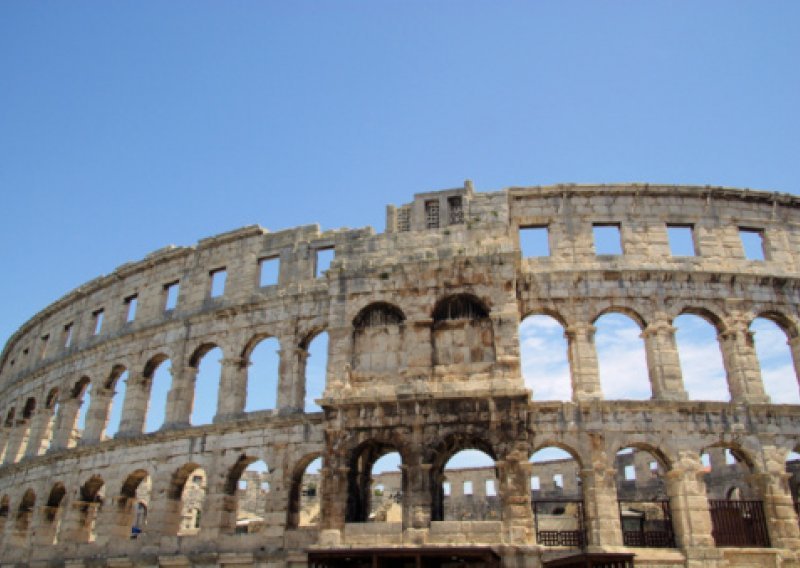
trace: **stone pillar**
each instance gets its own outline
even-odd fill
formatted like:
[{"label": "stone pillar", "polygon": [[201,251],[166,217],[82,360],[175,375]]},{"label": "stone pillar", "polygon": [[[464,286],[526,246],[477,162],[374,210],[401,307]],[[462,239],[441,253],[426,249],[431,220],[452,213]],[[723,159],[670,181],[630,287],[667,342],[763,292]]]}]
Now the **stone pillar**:
[{"label": "stone pillar", "polygon": [[759,364],[754,347],[753,334],[743,322],[733,322],[729,328],[718,335],[732,401],[742,403],[768,404],[770,401],[764,390]]},{"label": "stone pillar", "polygon": [[149,398],[152,382],[152,378],[145,377],[143,374],[134,375],[130,373],[127,379],[126,392],[119,429],[116,435],[119,438],[140,436],[144,430],[146,416],[149,404]]},{"label": "stone pillar", "polygon": [[320,530],[340,530],[344,529],[346,514],[348,491],[347,479],[349,468],[345,467],[331,467],[325,465],[320,469],[321,487],[321,499],[320,506],[321,517]]},{"label": "stone pillar", "polygon": [[[171,388],[168,393],[164,429],[176,429],[190,426],[194,402],[198,368],[190,366],[180,367],[174,364],[169,368],[172,376]],[[221,386],[218,391],[218,398],[222,397],[224,393]]]},{"label": "stone pillar", "polygon": [[84,543],[93,542],[95,521],[100,503],[80,501],[71,501],[66,508],[59,535],[59,541],[65,543]]},{"label": "stone pillar", "polygon": [[430,528],[431,521],[433,488],[432,471],[432,464],[422,463],[419,458],[415,464],[400,466],[404,475],[403,494],[403,525],[405,529],[421,530]]},{"label": "stone pillar", "polygon": [[97,534],[96,541],[99,545],[103,545],[109,542],[116,542],[128,540],[131,536],[131,528],[133,524],[135,516],[134,504],[138,501],[134,498],[122,496],[118,496],[108,501],[98,516],[97,525]]},{"label": "stone pillar", "polygon": [[250,362],[241,358],[223,358],[221,362],[221,375],[216,416],[214,418],[215,423],[240,416],[244,413],[247,391],[247,368]]},{"label": "stone pillar", "polygon": [[70,397],[60,403],[59,412],[56,422],[56,426],[51,447],[52,450],[60,450],[70,447],[75,438],[75,428],[78,415],[82,401],[80,398],[74,398]]},{"label": "stone pillar", "polygon": [[649,376],[654,400],[687,400],[688,397],[684,387],[678,351],[675,336],[676,329],[667,320],[659,320],[648,325],[641,335],[644,341]]},{"label": "stone pillar", "polygon": [[31,422],[31,426],[29,438],[25,453],[25,457],[32,457],[40,455],[46,451],[50,435],[52,430],[53,410],[47,407],[36,410]]},{"label": "stone pillar", "polygon": [[502,517],[507,543],[512,544],[532,544],[536,541],[533,529],[533,518],[531,506],[530,481],[532,466],[527,460],[523,452],[513,452],[503,461],[497,461],[496,466],[499,473],[499,494],[502,505]]},{"label": "stone pillar", "polygon": [[148,538],[152,535],[156,539],[177,535],[182,521],[182,503],[181,496],[174,498],[170,493],[171,475],[167,473],[164,479],[153,479],[146,526],[144,530],[144,536]]},{"label": "stone pillar", "polygon": [[714,548],[715,544],[712,534],[712,525],[704,480],[705,470],[697,454],[689,451],[681,451],[671,469],[665,475],[666,489],[670,502],[670,508],[677,545],[688,554],[699,554],[704,549]]},{"label": "stone pillar", "polygon": [[18,419],[15,423],[7,442],[4,463],[9,464],[16,463],[22,457],[28,437],[30,426],[29,419]]},{"label": "stone pillar", "polygon": [[235,531],[237,516],[237,498],[224,492],[223,488],[218,488],[210,491],[206,494],[203,506],[203,512],[200,523],[200,530],[199,534],[200,538],[208,540],[213,540],[225,534],[233,534]]},{"label": "stone pillar", "polygon": [[800,386],[800,336],[796,337],[790,338],[787,342],[790,348],[794,367],[797,380]]},{"label": "stone pillar", "polygon": [[110,408],[114,393],[113,389],[99,388],[94,392],[87,412],[84,431],[80,440],[81,445],[93,444],[102,441],[109,418]]},{"label": "stone pillar", "polygon": [[282,341],[279,353],[280,361],[277,389],[276,408],[281,413],[300,412],[304,411],[306,390],[305,379],[306,362],[309,355],[307,351],[299,347],[296,342],[296,338],[293,336]]},{"label": "stone pillar", "polygon": [[33,535],[32,540],[32,544],[34,548],[52,546],[56,541],[64,509],[63,507],[58,507],[40,506],[34,518],[32,531]]},{"label": "stone pillar", "polygon": [[595,467],[581,470],[580,474],[584,499],[587,534],[590,549],[608,546],[622,546],[622,534],[616,486],[616,469],[604,467],[605,464],[595,460]]},{"label": "stone pillar", "polygon": [[767,471],[749,476],[748,481],[762,500],[769,533],[771,546],[800,552],[800,531],[789,484],[792,475],[787,473],[781,452],[774,447],[765,447],[764,452]]},{"label": "stone pillar", "polygon": [[596,328],[592,325],[583,323],[577,323],[565,329],[565,336],[568,341],[568,357],[572,381],[573,395],[573,400],[577,402],[602,399],[603,395],[600,383],[597,354],[594,342]]}]

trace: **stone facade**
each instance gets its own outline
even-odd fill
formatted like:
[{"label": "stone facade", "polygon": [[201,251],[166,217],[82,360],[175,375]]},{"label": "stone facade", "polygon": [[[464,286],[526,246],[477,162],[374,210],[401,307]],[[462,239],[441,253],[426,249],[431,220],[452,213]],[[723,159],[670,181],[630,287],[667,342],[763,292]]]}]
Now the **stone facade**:
[{"label": "stone facade", "polygon": [[[184,248],[168,247],[85,284],[35,315],[9,339],[0,358],[0,536],[0,566],[141,566],[194,565],[305,566],[308,550],[492,546],[505,566],[534,566],[571,548],[546,543],[545,520],[590,551],[634,551],[640,566],[799,566],[800,532],[785,460],[800,447],[800,406],[771,404],[762,381],[749,326],[755,317],[769,317],[785,331],[796,369],[799,365],[800,199],[788,195],[722,188],[633,185],[529,187],[477,194],[468,183],[462,188],[416,195],[410,204],[388,208],[385,233],[370,229],[322,231],[312,225],[272,233],[256,225],[216,236]],[[622,447],[652,455],[670,510],[675,546],[633,547],[626,543],[616,460]],[[762,504],[768,544],[741,548],[719,545],[701,454],[727,449],[743,464],[748,499]],[[599,379],[593,322],[609,311],[628,314],[642,327],[651,400],[605,400]],[[520,375],[519,324],[531,314],[549,314],[565,326],[573,397],[570,401],[534,402]],[[683,313],[699,314],[716,327],[731,397],[730,402],[690,401],[684,388],[672,321]],[[481,450],[495,461],[496,503],[476,520],[477,510],[447,507],[445,463],[463,449]],[[577,473],[564,476],[563,493],[581,496],[560,506],[549,505],[534,516],[531,455],[546,446],[567,450]],[[257,342],[275,337],[281,346],[275,408],[246,412],[250,357]],[[191,426],[198,363],[212,347],[223,351],[214,423]],[[322,412],[306,412],[306,366],[310,341],[324,331],[329,338]],[[398,507],[376,505],[372,472],[372,465],[389,451],[401,454]],[[256,460],[266,462],[268,490],[253,497],[257,524],[243,532],[240,479]],[[172,379],[162,428],[144,433],[154,375],[169,360]],[[549,255],[527,258],[520,253],[519,232],[531,227],[547,229]],[[667,238],[668,226],[690,227],[696,256],[672,257]],[[622,254],[596,254],[593,226],[617,227]],[[111,404],[127,372],[120,430],[111,438],[106,432]],[[740,237],[743,232],[760,240],[763,259],[747,259]],[[261,287],[258,268],[265,262],[279,262],[277,283]],[[321,456],[323,466],[314,480],[305,473],[310,463]],[[326,271],[317,260],[332,248],[336,256]],[[211,288],[222,273],[227,277],[222,294]]]}]

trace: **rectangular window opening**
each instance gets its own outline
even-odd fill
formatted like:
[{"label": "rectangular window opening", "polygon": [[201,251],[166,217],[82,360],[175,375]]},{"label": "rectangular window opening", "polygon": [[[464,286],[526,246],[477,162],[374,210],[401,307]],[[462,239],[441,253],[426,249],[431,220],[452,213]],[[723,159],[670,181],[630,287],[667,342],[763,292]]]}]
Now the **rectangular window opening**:
[{"label": "rectangular window opening", "polygon": [[745,228],[740,227],[739,232],[745,257],[749,260],[760,261],[766,260],[764,233],[763,229]]},{"label": "rectangular window opening", "polygon": [[539,491],[540,489],[540,480],[539,476],[532,476],[530,479],[530,489],[533,491]]},{"label": "rectangular window opening", "polygon": [[553,477],[553,483],[556,488],[558,488],[563,489],[564,485],[564,481],[563,476],[562,474],[555,474]]},{"label": "rectangular window opening", "polygon": [[403,207],[397,210],[397,230],[400,232],[405,232],[410,231],[410,209],[407,207]]},{"label": "rectangular window opening", "polygon": [[458,196],[448,198],[449,222],[450,225],[457,224],[463,224],[464,222],[463,199],[459,196]]},{"label": "rectangular window opening", "polygon": [[135,320],[138,301],[137,295],[132,295],[125,299],[125,303],[127,307],[126,322],[132,322]]},{"label": "rectangular window opening", "polygon": [[48,334],[41,337],[41,342],[40,359],[44,359],[46,357],[48,344],[49,343],[50,335]]},{"label": "rectangular window opening", "polygon": [[485,492],[487,497],[493,497],[497,495],[496,491],[495,480],[491,479],[485,480]]},{"label": "rectangular window opening", "polygon": [[426,228],[430,229],[439,227],[439,200],[429,200],[424,203],[425,211]]},{"label": "rectangular window opening", "polygon": [[593,227],[594,247],[597,255],[622,255],[623,251],[621,238],[620,225],[616,224],[595,224]]},{"label": "rectangular window opening", "polygon": [[211,285],[210,290],[210,297],[214,298],[224,296],[227,274],[226,268],[222,267],[223,268],[216,269],[210,272]]},{"label": "rectangular window opening", "polygon": [[465,481],[463,484],[463,493],[465,496],[469,496],[473,495],[473,485],[472,481]]},{"label": "rectangular window opening", "polygon": [[279,257],[275,256],[260,259],[259,262],[260,271],[259,282],[260,287],[270,286],[278,284],[280,263]]},{"label": "rectangular window opening", "polygon": [[451,483],[449,482],[444,482],[443,485],[443,493],[445,497],[449,497],[451,494]]},{"label": "rectangular window opening", "polygon": [[523,258],[540,257],[550,257],[549,230],[547,226],[532,226],[530,227],[520,227],[519,231],[520,247]]},{"label": "rectangular window opening", "polygon": [[668,238],[671,255],[677,257],[692,257],[696,256],[693,227],[689,225],[667,225]]},{"label": "rectangular window opening", "polygon": [[175,281],[164,285],[165,311],[169,311],[175,309],[177,305],[179,292],[179,281]]},{"label": "rectangular window opening", "polygon": [[63,336],[64,340],[63,345],[66,349],[71,346],[73,335],[73,323],[69,323],[64,326]]},{"label": "rectangular window opening", "polygon": [[93,312],[93,320],[94,324],[93,331],[93,335],[98,335],[102,330],[103,323],[104,319],[104,311],[105,310],[101,309]]},{"label": "rectangular window opening", "polygon": [[626,465],[624,469],[624,476],[626,481],[632,481],[636,480],[636,473],[634,465]]},{"label": "rectangular window opening", "polygon": [[321,248],[316,250],[315,269],[315,278],[323,277],[325,272],[329,269],[335,255],[335,249],[331,246],[326,248]]}]

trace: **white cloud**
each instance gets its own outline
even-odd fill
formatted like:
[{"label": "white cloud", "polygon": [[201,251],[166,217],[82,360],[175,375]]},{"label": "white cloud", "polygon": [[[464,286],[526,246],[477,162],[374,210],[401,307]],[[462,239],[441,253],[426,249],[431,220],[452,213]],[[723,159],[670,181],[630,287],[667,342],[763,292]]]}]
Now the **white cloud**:
[{"label": "white cloud", "polygon": [[607,314],[598,319],[595,324],[597,328],[595,339],[602,390],[605,398],[610,399],[650,399],[651,391],[643,341],[640,337],[641,331],[636,323],[626,316],[619,314]]},{"label": "white cloud", "polygon": [[567,344],[562,326],[555,320],[547,316],[538,315],[526,318],[520,326],[521,364],[523,377],[527,387],[532,389],[534,400],[570,400],[572,395],[571,380],[567,357]]}]

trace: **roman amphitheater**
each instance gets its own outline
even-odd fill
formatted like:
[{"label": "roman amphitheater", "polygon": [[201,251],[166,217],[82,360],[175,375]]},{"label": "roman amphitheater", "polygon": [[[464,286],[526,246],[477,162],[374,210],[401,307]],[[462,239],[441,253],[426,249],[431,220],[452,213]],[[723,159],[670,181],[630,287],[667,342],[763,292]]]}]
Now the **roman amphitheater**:
[{"label": "roman amphitheater", "polygon": [[[583,566],[800,567],[798,510],[800,405],[776,403],[763,378],[751,326],[760,317],[782,329],[796,370],[800,368],[800,198],[778,193],[708,187],[630,185],[519,187],[480,194],[467,182],[463,187],[415,195],[412,203],[387,208],[384,233],[369,228],[322,231],[315,224],[274,232],[254,225],[202,240],[192,247],[166,247],[81,286],[32,317],[8,340],[0,360],[0,566],[492,567]],[[595,338],[596,321],[610,313],[624,314],[639,326],[647,363],[639,384],[650,389],[643,399],[614,400],[604,396]],[[522,378],[520,327],[529,316],[550,316],[564,329],[570,400],[539,400]],[[724,366],[729,401],[696,400],[688,394],[676,340],[676,319],[689,314],[713,326]],[[198,367],[211,350],[221,352],[219,386],[213,422],[192,426]],[[309,345],[320,333],[328,337],[324,390],[314,393],[306,381]],[[279,352],[273,382],[255,380],[250,363],[255,348],[270,340]],[[446,464],[465,449],[482,452],[491,465],[453,468]],[[670,247],[671,230],[689,237],[692,250],[679,256]],[[155,377],[170,368],[166,400],[153,401]],[[520,240],[534,234],[547,244],[537,255],[523,253]],[[253,409],[249,399],[265,389],[273,390],[274,407]],[[604,231],[617,236],[620,250],[606,253],[595,237]],[[399,455],[396,471],[372,471],[387,454]],[[147,419],[165,408],[163,424],[148,433]],[[119,427],[109,434],[110,415],[121,410]],[[278,269],[275,281],[264,283],[262,269]],[[306,399],[314,398],[322,411],[309,411]],[[755,255],[742,242],[756,242]]]}]

